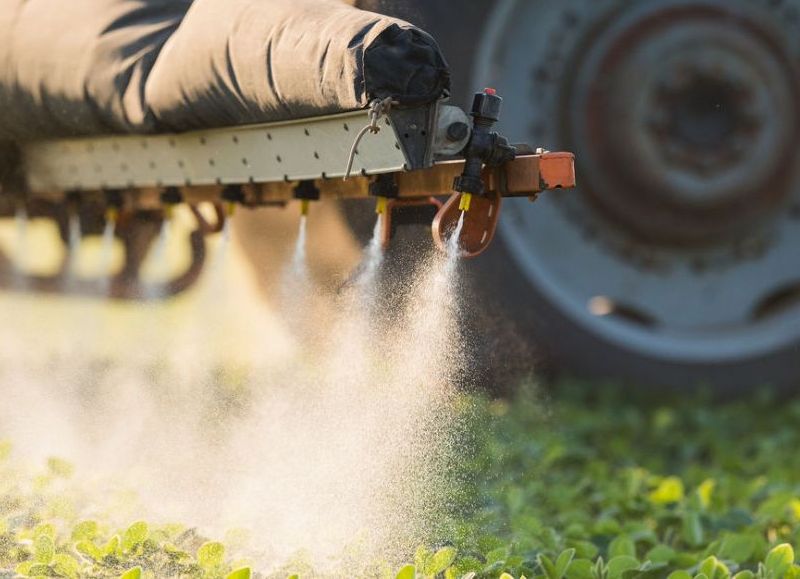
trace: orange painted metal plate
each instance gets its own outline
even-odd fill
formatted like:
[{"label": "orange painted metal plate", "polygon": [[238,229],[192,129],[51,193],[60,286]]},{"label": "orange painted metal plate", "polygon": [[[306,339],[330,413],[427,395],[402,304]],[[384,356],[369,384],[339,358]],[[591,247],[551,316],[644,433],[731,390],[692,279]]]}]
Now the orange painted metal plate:
[{"label": "orange painted metal plate", "polygon": [[[473,196],[470,210],[464,214],[464,225],[460,235],[459,244],[463,257],[472,258],[476,257],[488,249],[496,233],[502,201],[502,197],[496,192],[490,192],[483,196]],[[434,219],[432,226],[434,242],[440,250],[446,251],[448,241],[455,230],[462,213],[460,209],[461,194],[454,194],[444,205]]]}]

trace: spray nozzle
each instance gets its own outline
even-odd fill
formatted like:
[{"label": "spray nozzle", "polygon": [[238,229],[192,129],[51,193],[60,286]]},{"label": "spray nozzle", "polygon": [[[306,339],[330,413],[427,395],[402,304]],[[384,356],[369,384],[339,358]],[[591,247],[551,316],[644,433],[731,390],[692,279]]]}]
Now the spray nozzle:
[{"label": "spray nozzle", "polygon": [[225,187],[221,194],[221,198],[225,205],[225,215],[230,218],[234,216],[237,206],[244,203],[245,199],[243,188],[239,185],[230,185]]},{"label": "spray nozzle", "polygon": [[116,224],[119,218],[120,212],[124,204],[124,199],[122,191],[115,190],[105,190],[103,191],[106,203],[105,220],[113,224]]},{"label": "spray nozzle", "polygon": [[468,212],[471,208],[473,195],[470,193],[463,193],[460,198],[459,209],[462,212]]},{"label": "spray nozzle", "polygon": [[65,194],[65,199],[67,207],[70,212],[74,212],[77,211],[78,207],[81,203],[81,195],[79,191],[70,191]]},{"label": "spray nozzle", "polygon": [[369,191],[370,195],[376,198],[376,214],[381,215],[386,215],[389,205],[389,200],[396,200],[399,196],[399,188],[395,175],[391,173],[378,175],[369,185]]},{"label": "spray nozzle", "polygon": [[[456,192],[464,194],[462,201],[467,194],[483,196],[487,193],[483,178],[483,170],[485,166],[496,167],[514,159],[517,153],[516,148],[510,145],[507,139],[492,130],[493,126],[499,121],[502,104],[502,99],[494,89],[487,89],[475,95],[471,115],[473,119],[473,131],[469,141],[463,152],[465,159],[464,168],[461,174],[455,178],[453,187]],[[466,200],[467,209],[461,209],[468,212],[470,201]]]},{"label": "spray nozzle", "polygon": [[314,181],[307,180],[309,181],[302,181],[294,188],[294,198],[301,202],[301,215],[304,217],[309,214],[311,201],[318,201],[320,198],[320,191],[317,187]]},{"label": "spray nozzle", "polygon": [[105,214],[106,221],[113,224],[117,224],[119,217],[119,208],[111,206],[107,208]]},{"label": "spray nozzle", "polygon": [[160,196],[161,203],[164,205],[164,213],[167,220],[172,220],[174,213],[174,208],[183,202],[183,196],[177,187],[168,187]]}]

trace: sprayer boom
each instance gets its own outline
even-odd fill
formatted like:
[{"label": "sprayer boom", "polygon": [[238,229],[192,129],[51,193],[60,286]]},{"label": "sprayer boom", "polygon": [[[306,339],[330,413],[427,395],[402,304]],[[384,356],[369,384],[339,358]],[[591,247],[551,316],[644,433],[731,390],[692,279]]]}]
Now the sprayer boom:
[{"label": "sprayer boom", "polygon": [[[203,263],[202,236],[221,229],[226,216],[237,205],[252,207],[283,205],[298,199],[306,212],[310,202],[323,198],[376,198],[378,213],[385,213],[383,242],[389,243],[396,218],[405,211],[427,206],[437,212],[432,224],[434,239],[440,246],[463,210],[467,212],[461,246],[465,256],[472,257],[485,250],[495,233],[502,197],[528,197],[533,201],[542,190],[574,187],[574,156],[570,153],[552,153],[514,145],[490,130],[499,115],[501,99],[489,90],[478,94],[471,115],[445,103],[413,108],[400,108],[387,101],[375,101],[368,110],[280,123],[215,129],[178,134],[91,137],[26,143],[20,146],[22,174],[6,183],[0,196],[0,214],[10,216],[25,211],[30,215],[53,216],[66,231],[68,215],[117,216],[117,236],[128,235],[125,279],[113,285],[111,293],[119,297],[140,297],[133,281],[159,222],[168,216],[170,207],[183,202],[195,209],[198,225],[192,243],[194,258],[189,272],[170,286],[171,294],[191,284]],[[212,203],[217,209],[215,223],[209,223],[196,208],[200,203]],[[149,223],[147,236],[134,242],[140,223]],[[40,288],[62,287],[53,280],[34,280]],[[436,198],[450,196],[445,204]]]}]

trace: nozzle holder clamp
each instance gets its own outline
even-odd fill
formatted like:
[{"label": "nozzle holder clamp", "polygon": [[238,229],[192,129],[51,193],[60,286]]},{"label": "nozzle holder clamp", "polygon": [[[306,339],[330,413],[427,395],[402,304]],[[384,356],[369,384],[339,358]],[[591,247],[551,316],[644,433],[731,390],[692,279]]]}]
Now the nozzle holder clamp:
[{"label": "nozzle holder clamp", "polygon": [[300,181],[293,191],[294,198],[298,200],[311,201],[319,201],[321,193],[313,180]]},{"label": "nozzle holder clamp", "polygon": [[182,203],[184,199],[182,194],[178,188],[173,186],[167,188],[161,193],[160,198],[161,202],[166,205],[177,205]]},{"label": "nozzle holder clamp", "polygon": [[378,174],[375,179],[369,183],[369,194],[373,197],[381,197],[389,199],[397,199],[399,196],[399,187],[395,173]]},{"label": "nozzle holder clamp", "polygon": [[106,202],[109,207],[117,210],[122,208],[124,204],[124,191],[117,189],[107,189],[103,191]]},{"label": "nozzle holder clamp", "polygon": [[243,204],[246,199],[243,189],[241,185],[228,185],[223,190],[220,196],[223,201],[230,203]]}]

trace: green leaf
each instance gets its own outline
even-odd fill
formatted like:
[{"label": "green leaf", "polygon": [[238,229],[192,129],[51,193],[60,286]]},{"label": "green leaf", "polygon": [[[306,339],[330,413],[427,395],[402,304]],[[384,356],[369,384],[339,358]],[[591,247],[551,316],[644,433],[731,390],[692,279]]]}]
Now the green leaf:
[{"label": "green leaf", "polygon": [[501,575],[500,575],[499,579],[514,579],[514,577],[508,573],[505,572]]},{"label": "green leaf", "polygon": [[544,575],[548,579],[561,579],[559,575],[555,564],[548,557],[543,554],[539,554],[537,557],[537,561]]},{"label": "green leaf", "polygon": [[668,577],[668,579],[692,579],[692,575],[688,571],[682,570],[678,570],[671,573]]},{"label": "green leaf", "polygon": [[697,488],[697,493],[700,500],[701,504],[704,509],[708,509],[710,507],[714,489],[715,489],[716,483],[713,479],[707,479]]},{"label": "green leaf", "polygon": [[139,545],[145,542],[149,535],[149,528],[146,522],[140,521],[128,527],[123,536],[122,542],[123,552],[129,552]]},{"label": "green leaf", "polygon": [[566,577],[569,579],[593,579],[592,569],[593,565],[592,561],[589,559],[580,558],[582,559],[574,559],[570,565],[566,573]]},{"label": "green leaf", "polygon": [[586,540],[577,541],[571,542],[571,546],[576,550],[576,557],[580,558],[593,560],[597,555],[599,551],[598,547],[590,541]]},{"label": "green leaf", "polygon": [[102,560],[104,556],[102,549],[97,546],[92,542],[88,540],[84,540],[76,543],[75,548],[79,553],[92,559],[98,562]]},{"label": "green leaf", "polygon": [[72,541],[82,541],[86,540],[91,541],[97,537],[99,533],[99,526],[97,522],[92,520],[86,520],[88,521],[83,521],[74,526],[71,535]]},{"label": "green leaf", "polygon": [[622,555],[610,559],[608,563],[608,575],[609,579],[619,579],[625,571],[638,568],[640,564],[636,558],[626,555]]},{"label": "green leaf", "polygon": [[232,572],[226,576],[226,579],[250,579],[252,574],[250,567],[243,567]]},{"label": "green leaf", "polygon": [[65,478],[70,478],[74,472],[74,466],[70,463],[64,460],[57,458],[49,458],[47,462],[48,468],[51,474],[58,477]]},{"label": "green leaf", "polygon": [[787,543],[783,543],[770,550],[766,558],[765,563],[766,570],[772,578],[778,579],[782,579],[784,575],[794,563],[795,557],[794,551],[791,545]]},{"label": "green leaf", "polygon": [[663,505],[670,504],[682,501],[685,493],[683,483],[679,477],[667,477],[661,481],[656,489],[650,493],[649,498],[652,503],[659,505]]},{"label": "green leaf", "polygon": [[572,562],[575,556],[576,550],[573,548],[564,551],[559,555],[556,561],[555,565],[558,578],[560,579],[564,577]]},{"label": "green leaf", "polygon": [[420,546],[415,553],[414,561],[415,567],[424,573],[424,569],[425,569],[430,565],[430,561],[432,557],[432,554],[429,550],[422,546]]},{"label": "green leaf", "polygon": [[121,575],[119,579],[140,579],[142,575],[142,571],[141,567],[134,567]]},{"label": "green leaf", "polygon": [[427,575],[436,575],[442,572],[453,564],[457,555],[457,550],[452,547],[444,547],[436,552],[430,559],[427,567],[423,572]]},{"label": "green leaf", "polygon": [[413,565],[407,565],[401,569],[397,574],[395,579],[416,579],[416,567]]},{"label": "green leaf", "polygon": [[225,553],[225,548],[220,542],[207,542],[198,549],[197,555],[197,559],[200,566],[205,569],[212,569],[222,565],[224,561]]},{"label": "green leaf", "polygon": [[626,571],[622,574],[623,579],[663,579],[667,567],[667,563],[653,563],[649,561],[645,561],[636,569],[631,569]]},{"label": "green leaf", "polygon": [[654,563],[670,563],[676,555],[676,551],[667,545],[657,545],[647,552],[645,559],[653,562]]},{"label": "green leaf", "polygon": [[57,533],[56,529],[54,525],[50,524],[43,523],[36,526],[33,530],[33,538],[35,539],[42,536],[46,536],[55,541]]},{"label": "green leaf", "polygon": [[743,570],[736,573],[733,577],[733,579],[755,579],[755,575],[752,571],[748,570]]},{"label": "green leaf", "polygon": [[57,575],[71,579],[77,579],[79,575],[80,565],[78,561],[68,554],[59,553],[59,554],[54,555],[52,565],[54,570]]},{"label": "green leaf", "polygon": [[595,579],[605,579],[608,575],[608,565],[604,561],[603,557],[599,557],[596,561],[592,569],[592,574]]},{"label": "green leaf", "polygon": [[55,545],[53,540],[48,534],[42,534],[34,538],[33,544],[34,558],[35,562],[47,565],[51,563],[55,554]]},{"label": "green leaf", "polygon": [[636,550],[634,542],[628,537],[624,535],[622,535],[614,539],[610,544],[608,552],[609,559],[620,556],[636,557]]},{"label": "green leaf", "polygon": [[709,579],[727,579],[730,575],[730,571],[725,564],[720,561],[714,556],[710,556],[703,561],[700,565],[698,571]]},{"label": "green leaf", "polygon": [[15,572],[19,575],[26,577],[45,577],[50,575],[50,571],[49,566],[39,563],[31,561],[27,561],[20,564],[16,567]]},{"label": "green leaf", "polygon": [[717,554],[721,559],[733,561],[740,564],[750,560],[758,546],[759,538],[751,534],[728,534],[723,538],[719,548]]},{"label": "green leaf", "polygon": [[113,535],[101,550],[101,556],[105,557],[113,555],[117,555],[120,547],[120,539],[118,535]]},{"label": "green leaf", "polygon": [[695,547],[703,544],[704,534],[703,528],[699,513],[693,512],[689,512],[684,515],[682,530],[682,535],[685,541],[691,546]]},{"label": "green leaf", "polygon": [[485,556],[487,564],[491,564],[505,561],[508,554],[507,548],[498,548],[488,552]]},{"label": "green leaf", "polygon": [[478,572],[483,568],[483,564],[478,558],[466,556],[462,558],[451,568],[456,576],[459,577],[469,574],[471,572]]}]

